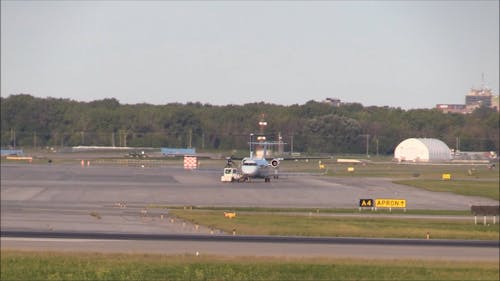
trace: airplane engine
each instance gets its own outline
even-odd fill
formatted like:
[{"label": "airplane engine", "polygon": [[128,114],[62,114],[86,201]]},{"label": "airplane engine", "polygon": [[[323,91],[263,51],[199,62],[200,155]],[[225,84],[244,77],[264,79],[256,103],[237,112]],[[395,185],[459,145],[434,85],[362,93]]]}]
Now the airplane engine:
[{"label": "airplane engine", "polygon": [[272,161],[271,159],[271,163],[270,161],[272,167],[276,168],[278,167],[280,163],[279,159],[273,159]]},{"label": "airplane engine", "polygon": [[232,167],[233,161],[232,163],[232,158],[230,157],[226,157],[226,167]]}]

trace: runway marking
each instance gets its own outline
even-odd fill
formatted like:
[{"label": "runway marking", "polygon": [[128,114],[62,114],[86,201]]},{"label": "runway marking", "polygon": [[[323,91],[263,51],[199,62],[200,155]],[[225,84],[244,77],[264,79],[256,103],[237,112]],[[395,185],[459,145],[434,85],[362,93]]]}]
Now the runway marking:
[{"label": "runway marking", "polygon": [[72,242],[70,243],[77,242],[82,242],[80,243],[89,242],[112,242],[123,241],[123,240],[101,239],[89,239],[67,238],[35,238],[13,237],[0,237],[1,242],[2,241],[13,241],[34,242]]}]

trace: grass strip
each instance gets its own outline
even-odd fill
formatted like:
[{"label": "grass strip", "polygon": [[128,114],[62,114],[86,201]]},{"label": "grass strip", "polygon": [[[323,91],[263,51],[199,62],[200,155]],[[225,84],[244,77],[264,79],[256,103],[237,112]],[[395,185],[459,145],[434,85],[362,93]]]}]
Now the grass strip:
[{"label": "grass strip", "polygon": [[476,225],[471,221],[437,219],[416,219],[372,217],[345,217],[286,214],[254,213],[249,212],[237,213],[237,217],[230,219],[225,217],[223,211],[213,210],[169,210],[171,214],[188,221],[215,229],[219,229],[231,233],[234,229],[238,234],[255,235],[318,236],[347,237],[402,238],[425,238],[428,232],[432,238],[443,239],[499,240],[499,225]]},{"label": "grass strip", "polygon": [[441,180],[399,180],[393,182],[397,184],[401,184],[424,189],[435,192],[449,192],[462,195],[469,196],[477,196],[489,198],[496,200],[500,200],[500,194],[499,181],[482,181],[460,180],[445,181]]},{"label": "grass strip", "polygon": [[[465,165],[435,164],[409,164],[387,163],[371,163],[364,165],[335,164],[330,161],[322,161],[327,167],[328,175],[339,177],[374,177],[397,178],[433,179],[440,180],[443,174],[450,174],[453,180],[494,180],[498,181],[499,176],[497,168],[490,169],[487,165],[479,165],[469,164]],[[307,165],[301,164],[289,167],[293,170],[302,170]],[[353,172],[348,171],[349,167],[355,168]],[[310,163],[309,168],[313,167]],[[287,167],[284,164],[284,169]]]},{"label": "grass strip", "polygon": [[167,280],[340,280],[499,280],[499,264],[494,262],[460,262],[412,260],[378,260],[356,259],[312,258],[234,257],[179,255],[173,256],[146,254],[112,254],[88,253],[35,252],[11,251],[2,250],[1,255],[1,280]]},{"label": "grass strip", "polygon": [[432,210],[410,209],[405,211],[402,209],[397,209],[395,208],[390,211],[388,208],[380,208],[373,212],[369,207],[361,212],[358,208],[283,208],[261,207],[241,207],[231,206],[225,207],[203,206],[179,206],[155,204],[149,204],[147,208],[171,209],[174,210],[204,210],[247,212],[266,213],[282,213],[325,214],[353,214],[368,213],[371,215],[417,215],[468,216],[472,213],[468,210]]}]

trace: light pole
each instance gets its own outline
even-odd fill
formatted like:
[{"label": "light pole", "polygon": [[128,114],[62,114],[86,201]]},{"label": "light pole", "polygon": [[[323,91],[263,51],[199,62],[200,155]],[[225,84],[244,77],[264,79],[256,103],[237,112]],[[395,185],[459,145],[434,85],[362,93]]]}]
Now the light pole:
[{"label": "light pole", "polygon": [[253,154],[252,147],[253,138],[254,134],[252,133],[250,133],[250,141],[249,145],[250,151],[250,158],[253,158]]},{"label": "light pole", "polygon": [[359,136],[362,136],[366,137],[366,157],[369,158],[369,139],[370,135],[368,134],[363,134]]},{"label": "light pole", "polygon": [[380,137],[385,137],[383,136],[376,135],[374,136],[376,143],[376,154],[378,158],[379,155],[379,141]]}]

